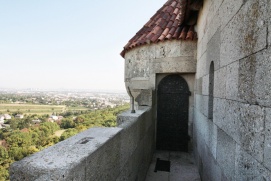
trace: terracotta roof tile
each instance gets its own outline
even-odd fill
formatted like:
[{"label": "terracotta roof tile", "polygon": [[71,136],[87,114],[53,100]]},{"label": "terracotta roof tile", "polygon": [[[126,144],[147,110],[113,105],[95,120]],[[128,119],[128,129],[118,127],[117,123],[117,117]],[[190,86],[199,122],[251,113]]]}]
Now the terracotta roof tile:
[{"label": "terracotta roof tile", "polygon": [[190,15],[187,9],[187,0],[181,0],[181,2],[178,0],[168,0],[151,18],[137,34],[125,45],[124,50],[120,53],[124,57],[126,51],[138,46],[151,43],[155,43],[161,41],[176,39],[185,40],[197,40],[197,34],[194,29],[194,25],[189,25],[184,22],[188,19]]}]

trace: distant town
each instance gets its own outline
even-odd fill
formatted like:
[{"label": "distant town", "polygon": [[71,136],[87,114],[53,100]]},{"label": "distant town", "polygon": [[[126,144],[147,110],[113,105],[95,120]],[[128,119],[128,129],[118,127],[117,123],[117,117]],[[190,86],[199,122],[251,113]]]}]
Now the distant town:
[{"label": "distant town", "polygon": [[92,127],[115,127],[117,124],[116,120],[118,114],[129,109],[129,96],[124,92],[97,91],[51,90],[34,90],[32,89],[20,90],[0,89],[0,180],[9,180],[9,167],[13,162],[18,161],[27,156],[44,149],[68,138]]},{"label": "distant town", "polygon": [[91,92],[85,91],[74,91],[64,90],[60,91],[56,90],[39,90],[27,89],[23,90],[5,89],[0,89],[0,129],[10,127],[10,120],[17,119],[22,119],[26,117],[26,116],[32,118],[31,123],[33,124],[37,124],[43,121],[55,122],[60,121],[67,115],[75,114],[75,112],[79,112],[95,110],[101,110],[107,108],[112,108],[123,105],[129,103],[130,99],[127,93],[123,92],[95,91]]}]

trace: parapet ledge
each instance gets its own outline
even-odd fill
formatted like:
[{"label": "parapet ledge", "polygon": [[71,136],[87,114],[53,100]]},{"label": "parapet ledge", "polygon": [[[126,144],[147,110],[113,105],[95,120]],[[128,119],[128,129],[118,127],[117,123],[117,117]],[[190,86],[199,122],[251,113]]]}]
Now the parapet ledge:
[{"label": "parapet ledge", "polygon": [[[145,144],[152,145],[152,127],[153,123],[151,117],[151,107],[144,106],[134,114],[127,111],[118,116],[119,127],[109,128],[92,128],[87,130],[57,144],[32,155],[12,164],[10,168],[10,180],[15,181],[19,181],[26,180],[31,181],[62,180],[62,181],[71,180],[83,181],[88,180],[116,180],[122,178],[131,177],[130,180],[134,180],[138,174],[144,178],[145,171],[147,171],[148,163],[152,155],[152,146],[148,147],[149,151],[145,153],[143,148]],[[146,167],[143,173],[139,168],[143,165],[147,166]],[[149,159],[140,158],[144,156]],[[134,157],[138,157],[138,159],[134,159]]]},{"label": "parapet ledge", "polygon": [[59,172],[63,171],[63,176],[67,174],[64,173],[77,165],[78,165],[86,159],[90,155],[100,148],[103,145],[120,132],[123,128],[119,128],[92,128],[76,135],[72,137],[46,149],[42,151],[25,158],[18,162],[13,163],[10,170],[10,174],[11,180],[44,180],[48,177],[50,180],[50,175],[54,175],[53,172],[57,172],[60,176]]},{"label": "parapet ledge", "polygon": [[138,118],[142,116],[145,112],[151,111],[151,107],[145,106],[140,106],[140,109],[135,112],[136,113],[131,113],[131,110],[127,111],[124,112],[119,115],[117,121],[118,127],[121,128],[130,127],[128,126],[134,123],[134,122],[138,120]]}]

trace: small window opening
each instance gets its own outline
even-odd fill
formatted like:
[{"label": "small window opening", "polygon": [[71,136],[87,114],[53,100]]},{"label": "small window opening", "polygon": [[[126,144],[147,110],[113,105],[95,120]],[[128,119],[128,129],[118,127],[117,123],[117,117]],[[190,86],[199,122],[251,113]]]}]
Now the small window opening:
[{"label": "small window opening", "polygon": [[209,76],[209,94],[208,109],[208,118],[212,120],[213,118],[213,105],[214,95],[213,97],[214,91],[214,65],[213,60],[210,65]]}]

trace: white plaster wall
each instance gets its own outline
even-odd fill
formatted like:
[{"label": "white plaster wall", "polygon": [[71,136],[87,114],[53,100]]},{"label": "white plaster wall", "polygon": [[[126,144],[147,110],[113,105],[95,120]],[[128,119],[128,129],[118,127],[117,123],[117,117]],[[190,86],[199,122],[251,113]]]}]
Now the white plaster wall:
[{"label": "white plaster wall", "polygon": [[[210,181],[229,180],[271,180],[271,133],[270,128],[271,86],[271,69],[270,24],[271,20],[270,7],[270,0],[204,0],[204,4],[199,14],[198,25],[198,33],[199,37],[198,41],[196,81],[194,119],[194,146],[195,153],[201,172],[202,179]],[[209,69],[211,61],[214,61],[215,72],[214,79],[214,110],[213,121],[207,118],[208,113],[209,85]]]}]

